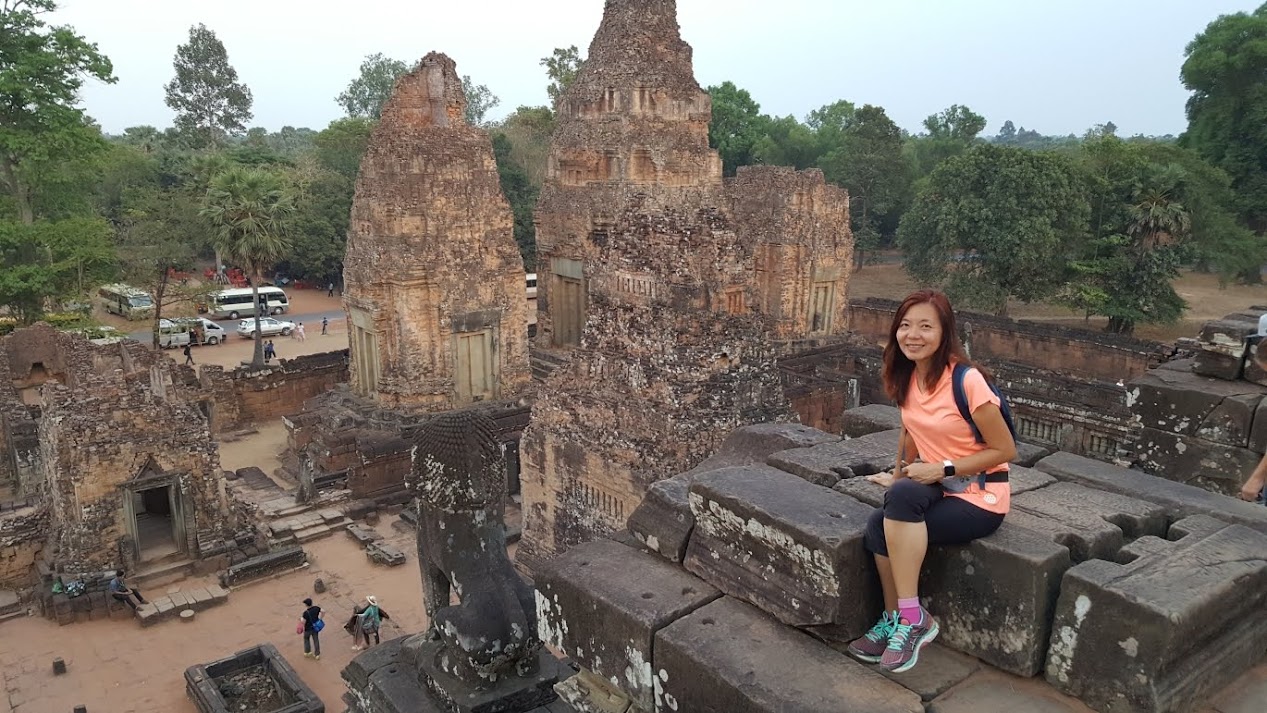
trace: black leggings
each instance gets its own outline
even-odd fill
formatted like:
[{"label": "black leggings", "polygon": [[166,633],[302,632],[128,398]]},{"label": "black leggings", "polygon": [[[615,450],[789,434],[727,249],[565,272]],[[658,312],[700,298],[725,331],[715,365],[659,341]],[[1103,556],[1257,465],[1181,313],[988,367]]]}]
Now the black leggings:
[{"label": "black leggings", "polygon": [[889,556],[883,526],[884,519],[906,522],[925,522],[928,532],[929,545],[960,544],[991,535],[1002,524],[1004,515],[986,511],[961,498],[944,496],[944,492],[940,485],[924,485],[907,477],[896,481],[885,494],[883,507],[876,509],[869,518],[864,536],[864,547],[874,555]]}]

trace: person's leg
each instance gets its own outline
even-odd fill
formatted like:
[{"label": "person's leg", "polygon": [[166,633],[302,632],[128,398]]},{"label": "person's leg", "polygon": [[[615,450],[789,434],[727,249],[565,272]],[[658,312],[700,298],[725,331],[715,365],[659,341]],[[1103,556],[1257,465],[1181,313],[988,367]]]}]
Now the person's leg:
[{"label": "person's leg", "polygon": [[320,639],[320,632],[313,631],[312,633],[313,651],[315,658],[319,659],[321,654]]},{"label": "person's leg", "polygon": [[373,632],[374,634],[375,645],[381,644],[380,633],[380,628],[375,628]]},{"label": "person's leg", "polygon": [[312,650],[311,646],[312,632],[305,628],[303,632],[303,639],[304,655],[306,656],[310,655]]},{"label": "person's leg", "polygon": [[121,601],[127,604],[133,611],[137,610],[137,605],[132,601],[130,596],[117,594],[111,594],[117,601]]},{"label": "person's leg", "polygon": [[926,522],[929,544],[940,545],[961,544],[993,534],[1003,522],[1005,516],[980,509],[962,498],[946,497],[929,510],[926,516]]},{"label": "person's leg", "polygon": [[896,481],[885,496],[883,527],[885,546],[891,568],[895,594],[900,606],[900,600],[910,600],[918,597],[918,577],[928,546],[928,532],[924,520],[929,509],[944,498],[940,486],[925,485],[906,478]]}]

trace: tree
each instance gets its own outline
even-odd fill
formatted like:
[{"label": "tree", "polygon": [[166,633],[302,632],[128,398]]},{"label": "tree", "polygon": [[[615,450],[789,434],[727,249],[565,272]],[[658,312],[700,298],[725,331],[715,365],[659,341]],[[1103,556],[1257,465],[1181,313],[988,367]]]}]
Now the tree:
[{"label": "tree", "polygon": [[33,182],[41,169],[71,157],[83,158],[105,148],[99,131],[75,105],[79,91],[85,79],[90,77],[109,83],[115,82],[110,61],[92,44],[66,26],[49,26],[41,17],[57,9],[54,0],[0,0],[0,190],[11,200],[22,223],[30,225],[37,220]]},{"label": "tree", "polygon": [[284,264],[286,274],[293,278],[314,280],[321,284],[336,282],[342,271],[342,262],[346,249],[346,243],[354,190],[354,178],[330,170],[318,169],[300,182],[296,200],[296,207],[288,232],[292,239],[292,249]]},{"label": "tree", "polygon": [[523,170],[530,184],[534,189],[539,190],[544,183],[550,146],[550,140],[555,124],[554,112],[546,106],[534,107],[521,106],[496,126],[494,131],[505,136],[510,141],[509,160]]},{"label": "tree", "polygon": [[492,135],[492,143],[497,164],[501,187],[511,207],[514,218],[514,235],[527,271],[531,272],[536,270],[537,256],[533,215],[539,194],[539,186],[533,186],[528,174],[512,157],[513,147],[509,138],[503,133],[499,132]]},{"label": "tree", "polygon": [[861,269],[867,251],[877,249],[881,242],[879,218],[898,211],[906,201],[911,182],[907,164],[903,156],[903,132],[880,107],[866,105],[854,112],[847,126],[841,132],[839,147],[822,158],[819,163],[829,181],[849,190],[852,223],[855,240],[855,269]]},{"label": "tree", "polygon": [[238,80],[237,72],[229,63],[225,48],[212,31],[202,24],[190,28],[189,42],[178,46],[174,60],[175,76],[165,87],[165,103],[176,113],[175,126],[193,148],[219,148],[225,145],[227,137],[241,134],[252,117],[252,96],[250,90]]},{"label": "tree", "polygon": [[986,119],[965,106],[956,104],[937,114],[931,115],[924,120],[923,125],[927,133],[922,136],[914,137],[912,145],[914,162],[919,176],[927,176],[941,163],[951,158],[962,154],[975,144],[978,136],[986,124]]},{"label": "tree", "polygon": [[1239,214],[1249,227],[1259,233],[1267,232],[1267,7],[1267,3],[1251,13],[1243,12],[1219,17],[1187,46],[1180,75],[1186,88],[1193,93],[1187,103],[1188,129],[1181,138],[1182,145],[1190,147],[1230,176]]},{"label": "tree", "polygon": [[[258,287],[264,273],[288,253],[292,244],[284,232],[285,223],[294,210],[293,198],[286,189],[284,181],[278,175],[259,169],[235,167],[213,177],[208,189],[202,213],[217,228],[216,241],[220,249],[239,263],[250,274],[254,304],[259,305]],[[255,310],[254,355],[252,367],[263,368],[263,344],[260,331],[260,308]]]},{"label": "tree", "polygon": [[760,107],[746,90],[740,89],[733,82],[727,81],[720,85],[708,87],[707,91],[712,99],[712,117],[709,129],[709,144],[722,156],[724,175],[733,176],[739,166],[750,165],[755,162],[754,153],[757,143],[764,137],[767,120],[760,113]]},{"label": "tree", "polygon": [[573,45],[566,48],[555,48],[550,56],[540,59],[540,65],[546,68],[547,75],[550,81],[547,87],[547,92],[551,100],[551,104],[556,106],[566,90],[575,79],[584,64],[584,59],[580,57],[578,48]]},{"label": "tree", "polygon": [[1028,302],[1048,298],[1062,285],[1067,257],[1086,235],[1089,213],[1084,182],[1066,157],[983,143],[937,166],[918,194],[911,209],[902,218],[898,235],[900,244],[906,252],[906,270],[921,283],[942,285],[960,302],[1005,315],[1009,296]]},{"label": "tree", "polygon": [[815,165],[820,155],[820,145],[814,132],[807,126],[799,122],[792,115],[781,118],[762,117],[762,135],[755,143],[752,149],[752,157],[753,163],[765,165],[789,166],[799,169],[809,168]]},{"label": "tree", "polygon": [[805,124],[814,132],[819,144],[819,156],[824,156],[840,148],[842,143],[845,130],[853,119],[856,109],[853,103],[844,100],[840,100],[808,113]]},{"label": "tree", "polygon": [[401,61],[386,57],[380,53],[367,56],[360,66],[358,75],[335,100],[342,107],[350,118],[366,118],[377,120],[381,115],[382,110],[390,96],[396,80],[409,71],[408,65]]},{"label": "tree", "polygon": [[469,75],[463,75],[462,80],[463,89],[467,102],[464,118],[468,125],[476,127],[485,126],[485,122],[488,112],[500,104],[500,100],[485,84],[475,85],[473,81]]},{"label": "tree", "polygon": [[151,323],[153,349],[160,348],[160,323],[170,313],[169,308],[188,303],[207,292],[202,288],[190,288],[176,281],[174,273],[191,271],[194,266],[195,250],[188,231],[192,219],[198,217],[193,203],[185,191],[163,191],[155,187],[140,187],[129,196],[128,206],[116,222],[116,239],[120,264],[124,278],[128,283],[144,290],[153,297],[155,308]]},{"label": "tree", "polygon": [[375,125],[375,120],[363,118],[336,119],[314,137],[315,156],[319,164],[325,169],[336,173],[352,181],[356,179],[362,158]]},{"label": "tree", "polygon": [[50,303],[67,300],[84,300],[91,289],[113,277],[116,268],[114,250],[110,240],[111,228],[101,219],[84,217],[57,221],[38,221],[32,224],[0,221],[0,263],[5,267],[0,272],[0,303],[23,324],[31,324],[44,314]]}]

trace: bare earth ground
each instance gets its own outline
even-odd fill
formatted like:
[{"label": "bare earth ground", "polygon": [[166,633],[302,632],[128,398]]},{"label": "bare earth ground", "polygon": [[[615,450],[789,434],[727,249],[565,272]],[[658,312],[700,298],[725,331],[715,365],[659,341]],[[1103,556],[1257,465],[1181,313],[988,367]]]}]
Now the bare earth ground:
[{"label": "bare earth ground", "polygon": [[[1203,323],[1255,305],[1267,304],[1267,286],[1230,285],[1221,289],[1216,275],[1186,272],[1175,282],[1176,291],[1188,302],[1189,308],[1181,321],[1173,325],[1142,325],[1136,329],[1136,337],[1166,342],[1182,337],[1195,337]],[[851,276],[849,284],[849,299],[879,297],[899,300],[920,287],[898,264],[869,265]],[[1008,305],[1011,318],[1053,322],[1066,326],[1102,330],[1106,322],[1104,318],[1085,320],[1080,313],[1060,306],[1039,303],[1029,304],[1014,301]]]}]

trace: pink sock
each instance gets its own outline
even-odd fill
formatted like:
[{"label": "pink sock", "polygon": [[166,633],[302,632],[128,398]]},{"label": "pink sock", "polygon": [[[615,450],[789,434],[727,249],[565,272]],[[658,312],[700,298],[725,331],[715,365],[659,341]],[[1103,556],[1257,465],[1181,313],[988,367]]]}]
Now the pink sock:
[{"label": "pink sock", "polygon": [[900,620],[904,620],[909,624],[914,624],[919,623],[922,619],[922,609],[918,597],[901,598],[898,600],[899,616]]}]

